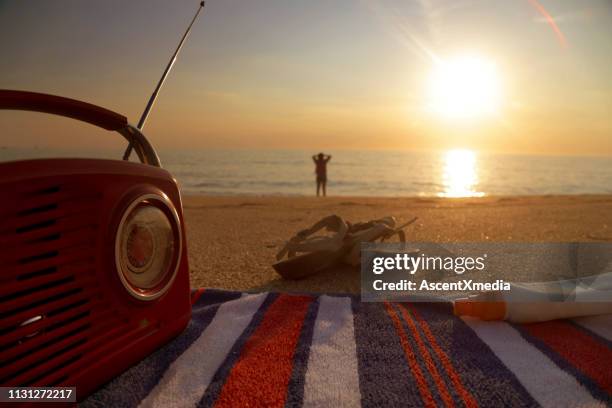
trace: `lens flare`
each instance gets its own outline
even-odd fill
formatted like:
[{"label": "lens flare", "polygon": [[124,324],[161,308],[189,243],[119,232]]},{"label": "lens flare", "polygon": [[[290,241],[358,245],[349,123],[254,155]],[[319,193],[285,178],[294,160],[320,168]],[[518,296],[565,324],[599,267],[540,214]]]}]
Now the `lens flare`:
[{"label": "lens flare", "polygon": [[562,48],[567,48],[567,42],[565,36],[556,23],[555,19],[551,16],[549,12],[536,0],[528,0],[531,5],[541,14],[551,28],[555,34]]}]

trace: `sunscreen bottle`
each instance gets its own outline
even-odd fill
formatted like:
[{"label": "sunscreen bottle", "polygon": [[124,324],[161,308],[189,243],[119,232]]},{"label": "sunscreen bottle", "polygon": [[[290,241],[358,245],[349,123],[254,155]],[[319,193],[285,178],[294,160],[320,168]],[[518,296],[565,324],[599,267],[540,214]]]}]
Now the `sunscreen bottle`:
[{"label": "sunscreen bottle", "polygon": [[[458,316],[470,316],[479,318],[483,320],[505,320],[516,323],[538,322],[592,315],[612,314],[612,273],[606,273],[599,276],[553,282],[533,283],[521,283],[511,284],[511,290],[507,292],[484,292],[454,301],[454,314]],[[572,296],[567,298],[568,292]]]}]

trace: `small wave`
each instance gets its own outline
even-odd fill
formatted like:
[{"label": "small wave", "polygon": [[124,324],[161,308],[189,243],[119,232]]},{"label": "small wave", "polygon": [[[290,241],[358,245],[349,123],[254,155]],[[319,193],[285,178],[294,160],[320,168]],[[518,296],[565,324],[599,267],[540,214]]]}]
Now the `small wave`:
[{"label": "small wave", "polygon": [[224,187],[224,185],[220,183],[212,182],[198,182],[200,183],[191,184],[192,187]]},{"label": "small wave", "polygon": [[417,186],[432,187],[440,189],[445,187],[441,184],[440,183],[430,182],[423,182],[415,181],[411,183]]}]

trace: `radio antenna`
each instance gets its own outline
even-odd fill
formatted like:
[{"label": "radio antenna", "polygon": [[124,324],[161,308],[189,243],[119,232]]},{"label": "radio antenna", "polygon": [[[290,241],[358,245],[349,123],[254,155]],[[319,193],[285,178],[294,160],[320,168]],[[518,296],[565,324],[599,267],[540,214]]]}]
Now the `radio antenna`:
[{"label": "radio antenna", "polygon": [[[140,118],[136,129],[142,130],[145,124],[149,114],[155,102],[159,92],[172,68],[183,45],[190,33],[192,27],[205,5],[205,1],[201,1],[199,6],[191,22],[182,37],[176,49],[166,67]],[[124,160],[128,160],[133,147],[130,141],[122,159]]]}]

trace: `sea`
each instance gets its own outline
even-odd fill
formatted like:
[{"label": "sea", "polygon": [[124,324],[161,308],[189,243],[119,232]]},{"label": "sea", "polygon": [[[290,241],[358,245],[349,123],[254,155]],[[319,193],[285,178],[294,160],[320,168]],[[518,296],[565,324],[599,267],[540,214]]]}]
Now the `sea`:
[{"label": "sea", "polygon": [[[485,153],[461,149],[436,152],[422,152],[379,150],[338,150],[324,151],[332,156],[328,166],[327,195],[342,196],[372,196],[473,197],[495,195],[545,195],[612,194],[612,157],[593,156],[585,157],[576,156],[516,155]],[[268,195],[309,196],[315,193],[315,167],[311,157],[318,152],[301,150],[162,150],[158,151],[163,167],[170,171],[178,181],[184,194],[227,195]],[[50,157],[86,157],[119,159],[122,153],[117,151],[79,151],[52,149],[15,149],[7,147],[0,149],[0,161]]]}]

